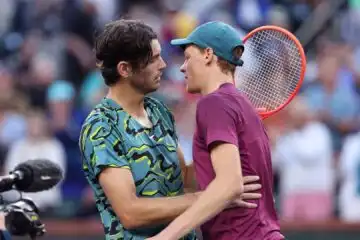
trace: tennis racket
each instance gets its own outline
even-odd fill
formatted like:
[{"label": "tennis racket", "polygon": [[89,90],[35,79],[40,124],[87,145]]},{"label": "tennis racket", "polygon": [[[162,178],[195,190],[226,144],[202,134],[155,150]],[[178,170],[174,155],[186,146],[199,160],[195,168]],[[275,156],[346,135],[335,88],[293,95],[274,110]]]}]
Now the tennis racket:
[{"label": "tennis racket", "polygon": [[243,66],[236,69],[235,78],[235,84],[239,90],[245,94],[253,105],[258,111],[263,120],[264,119],[278,112],[291,102],[298,92],[302,84],[306,69],[306,57],[302,46],[298,39],[290,32],[280,27],[274,26],[262,26],[248,33],[243,40],[245,48],[242,58],[244,62]]}]

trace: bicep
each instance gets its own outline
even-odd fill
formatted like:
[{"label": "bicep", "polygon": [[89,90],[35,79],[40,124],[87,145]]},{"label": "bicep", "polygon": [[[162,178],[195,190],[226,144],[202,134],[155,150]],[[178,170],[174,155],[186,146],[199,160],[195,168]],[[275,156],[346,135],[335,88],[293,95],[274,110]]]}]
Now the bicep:
[{"label": "bicep", "polygon": [[232,180],[242,182],[242,174],[240,158],[240,154],[237,145],[221,142],[223,143],[219,142],[213,146],[210,153],[212,165],[217,178],[218,177],[223,177]]},{"label": "bicep", "polygon": [[222,142],[232,144],[238,147],[238,136],[237,129],[240,124],[240,119],[233,110],[233,109],[228,106],[217,99],[210,99],[206,102],[199,104],[197,115],[198,123],[198,127],[202,133],[207,146],[209,150],[211,149],[213,144],[217,145],[217,142]]},{"label": "bicep", "polygon": [[100,174],[98,179],[101,186],[104,192],[112,207],[122,222],[126,222],[129,217],[128,210],[131,209],[131,205],[136,199],[136,189],[132,174],[130,170],[122,168],[109,167],[103,170]]},{"label": "bicep", "polygon": [[85,143],[82,150],[84,155],[92,169],[96,177],[105,169],[109,167],[122,168],[130,168],[125,152],[122,146],[121,137],[120,135],[116,133],[112,126],[104,124],[98,123],[93,125],[84,138]]},{"label": "bicep", "polygon": [[234,176],[235,179],[241,180],[241,172],[240,155],[238,147],[238,133],[237,128],[240,123],[240,119],[231,108],[219,100],[214,98],[215,99],[210,99],[205,103],[203,103],[199,106],[197,118],[204,136],[205,141],[211,156],[212,165],[217,177],[221,176],[228,177]]}]

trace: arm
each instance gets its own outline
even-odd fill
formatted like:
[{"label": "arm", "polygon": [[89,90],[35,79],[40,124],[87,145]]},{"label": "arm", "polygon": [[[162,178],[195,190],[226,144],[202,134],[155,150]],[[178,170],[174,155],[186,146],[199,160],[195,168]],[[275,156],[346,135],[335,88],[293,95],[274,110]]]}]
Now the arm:
[{"label": "arm", "polygon": [[99,177],[100,184],[102,187],[109,201],[115,212],[120,219],[125,228],[130,229],[151,225],[156,225],[164,223],[168,223],[186,210],[196,199],[196,194],[187,194],[175,197],[149,198],[145,198],[137,197],[133,177],[129,169],[117,168],[107,168],[102,171]]},{"label": "arm", "polygon": [[162,239],[175,240],[179,239],[195,228],[213,217],[224,209],[229,204],[242,194],[243,190],[243,185],[241,183],[242,176],[238,148],[231,144],[221,143],[213,148],[211,152],[211,157],[214,170],[216,174],[215,178],[192,206],[172,222],[159,236]]},{"label": "arm", "polygon": [[5,221],[5,217],[3,213],[0,213],[0,239],[3,240],[10,240],[11,238],[11,237],[10,233],[6,230]]},{"label": "arm", "polygon": [[94,124],[84,128],[80,141],[83,155],[85,153],[87,161],[95,176],[98,180],[109,202],[124,226],[129,229],[150,225],[157,225],[163,223],[167,223],[183,212],[195,201],[197,194],[188,194],[181,196],[174,197],[148,198],[137,196],[134,180],[130,170],[130,166],[121,143],[121,138],[106,121],[99,121]]},{"label": "arm", "polygon": [[[198,199],[193,205],[175,220],[155,238],[171,240],[180,238],[188,233],[192,229],[200,225],[213,217],[224,209],[229,203],[233,202],[236,198],[240,197],[244,187],[243,182],[238,144],[237,126],[239,122],[236,115],[222,103],[221,99],[214,98],[206,99],[209,102],[200,102],[198,106],[197,118],[198,120],[198,130],[204,138],[210,153],[211,161],[215,175],[215,177]],[[209,117],[210,115],[217,116],[216,119]]]},{"label": "arm", "polygon": [[184,184],[185,192],[195,192],[196,190],[196,184],[195,175],[194,171],[193,164],[187,166],[185,163],[185,160],[183,152],[180,146],[179,146],[177,150],[179,160],[181,168],[183,180]]},{"label": "arm", "polygon": [[169,123],[170,121],[173,129],[173,136],[176,141],[177,141],[178,145],[177,149],[177,153],[182,174],[182,178],[184,185],[184,190],[186,193],[189,192],[195,192],[196,190],[196,184],[194,171],[193,164],[189,165],[186,165],[186,163],[184,153],[180,145],[176,128],[175,119],[173,115],[169,109],[163,104],[161,102],[161,104],[165,110],[168,117]]}]

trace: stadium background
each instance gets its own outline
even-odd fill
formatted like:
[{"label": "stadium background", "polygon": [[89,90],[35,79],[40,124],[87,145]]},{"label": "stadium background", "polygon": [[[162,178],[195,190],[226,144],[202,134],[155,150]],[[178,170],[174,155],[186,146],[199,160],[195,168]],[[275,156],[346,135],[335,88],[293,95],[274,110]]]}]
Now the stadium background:
[{"label": "stadium background", "polygon": [[[77,142],[82,121],[92,107],[107,91],[96,68],[92,48],[94,32],[100,30],[107,21],[124,17],[143,20],[157,31],[163,47],[163,56],[168,64],[160,90],[155,95],[171,107],[176,117],[180,140],[184,148],[187,160],[191,160],[191,142],[196,98],[185,93],[179,67],[183,60],[181,52],[169,45],[170,38],[186,36],[197,24],[212,20],[221,20],[236,26],[243,35],[257,26],[272,24],[284,27],[295,33],[304,46],[308,61],[306,79],[301,91],[301,97],[286,110],[266,121],[274,153],[275,186],[276,200],[282,222],[282,227],[288,239],[334,239],[360,239],[360,72],[360,30],[360,0],[354,0],[142,0],[1,0],[0,11],[0,165],[4,174],[18,163],[30,158],[43,157],[58,163],[66,170],[66,178],[60,187],[51,191],[30,195],[41,208],[43,218],[47,225],[48,235],[42,239],[103,239],[99,216],[82,173]],[[15,199],[18,195],[10,192],[2,196],[8,201]]]}]

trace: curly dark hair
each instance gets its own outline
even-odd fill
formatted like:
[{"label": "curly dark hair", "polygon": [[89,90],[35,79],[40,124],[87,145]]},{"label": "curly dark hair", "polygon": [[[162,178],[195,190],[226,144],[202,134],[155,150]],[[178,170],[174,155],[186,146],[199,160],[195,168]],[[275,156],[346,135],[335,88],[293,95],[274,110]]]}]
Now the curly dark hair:
[{"label": "curly dark hair", "polygon": [[117,64],[121,61],[126,61],[130,63],[134,71],[136,71],[147,65],[150,61],[152,57],[152,52],[151,41],[157,39],[157,35],[152,28],[140,21],[134,20],[121,19],[106,24],[104,30],[95,38],[95,48],[97,65],[100,69],[106,85],[111,86],[115,84],[121,78],[117,70]]}]

